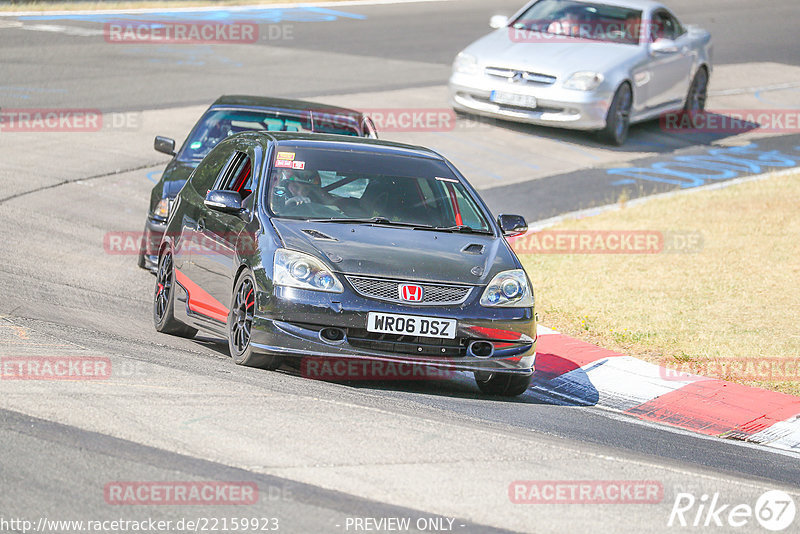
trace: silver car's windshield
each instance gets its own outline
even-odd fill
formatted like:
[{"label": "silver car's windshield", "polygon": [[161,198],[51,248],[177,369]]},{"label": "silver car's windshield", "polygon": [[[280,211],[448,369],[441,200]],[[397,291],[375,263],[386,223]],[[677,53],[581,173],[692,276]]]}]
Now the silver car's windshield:
[{"label": "silver car's windshield", "polygon": [[642,31],[642,10],[574,0],[540,0],[512,22],[511,26],[518,30],[526,30],[547,35],[555,42],[559,39],[570,40],[580,39],[638,45]]},{"label": "silver car's windshield", "polygon": [[274,155],[268,191],[268,204],[272,213],[279,217],[317,220],[321,222],[353,222],[412,226],[423,229],[443,229],[451,231],[469,231],[491,233],[491,228],[472,195],[443,161],[430,158],[369,152],[337,150],[281,145]]}]

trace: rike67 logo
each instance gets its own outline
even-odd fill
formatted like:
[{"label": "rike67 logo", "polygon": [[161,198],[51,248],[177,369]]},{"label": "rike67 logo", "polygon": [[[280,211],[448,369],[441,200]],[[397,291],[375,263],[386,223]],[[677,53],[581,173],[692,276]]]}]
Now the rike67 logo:
[{"label": "rike67 logo", "polygon": [[677,493],[667,524],[668,527],[731,527],[739,529],[743,532],[753,532],[757,530],[756,523],[766,530],[776,532],[785,530],[793,524],[796,513],[796,507],[793,498],[784,491],[771,490],[762,494],[756,501],[754,506],[744,503],[725,503],[720,500],[720,493],[704,494],[697,498],[694,494],[683,492]]}]

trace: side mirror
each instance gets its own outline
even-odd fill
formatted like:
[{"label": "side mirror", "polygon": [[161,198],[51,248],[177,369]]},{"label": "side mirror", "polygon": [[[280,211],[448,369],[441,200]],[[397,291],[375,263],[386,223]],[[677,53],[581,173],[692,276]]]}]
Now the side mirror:
[{"label": "side mirror", "polygon": [[509,22],[509,17],[502,15],[495,15],[490,18],[489,26],[494,29],[502,28],[507,26]]},{"label": "side mirror", "polygon": [[498,216],[498,223],[504,236],[510,236],[508,237],[519,235],[524,233],[529,229],[525,218],[519,215],[502,214]]},{"label": "side mirror", "polygon": [[239,192],[224,190],[210,190],[205,197],[204,204],[208,208],[225,213],[234,214],[239,214],[244,211],[242,204],[242,198]]},{"label": "side mirror", "polygon": [[173,139],[161,136],[156,136],[154,142],[154,149],[159,152],[172,156],[176,156],[175,147],[175,140]]},{"label": "side mirror", "polygon": [[664,38],[660,38],[650,44],[650,50],[651,54],[656,55],[660,55],[673,54],[678,52],[678,47],[674,40]]}]

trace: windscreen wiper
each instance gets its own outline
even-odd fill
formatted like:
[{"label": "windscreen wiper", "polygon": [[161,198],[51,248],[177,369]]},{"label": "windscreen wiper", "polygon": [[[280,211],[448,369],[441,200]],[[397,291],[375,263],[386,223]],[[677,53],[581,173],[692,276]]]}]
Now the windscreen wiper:
[{"label": "windscreen wiper", "polygon": [[329,218],[309,219],[308,222],[336,223],[357,224],[375,224],[406,227],[417,229],[434,229],[435,227],[428,225],[396,221],[392,221],[384,217],[373,217],[371,218]]},{"label": "windscreen wiper", "polygon": [[494,234],[489,230],[476,229],[466,225],[453,225],[455,226],[443,227],[433,227],[424,228],[422,229],[446,232],[473,233],[475,234],[490,235]]}]

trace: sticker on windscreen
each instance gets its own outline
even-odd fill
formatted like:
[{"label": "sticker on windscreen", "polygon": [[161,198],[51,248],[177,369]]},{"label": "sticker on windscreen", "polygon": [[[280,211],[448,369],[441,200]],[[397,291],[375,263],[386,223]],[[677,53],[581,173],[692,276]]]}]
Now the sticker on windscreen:
[{"label": "sticker on windscreen", "polygon": [[288,168],[292,168],[294,162],[290,160],[281,159],[277,159],[275,162],[275,167]]},{"label": "sticker on windscreen", "polygon": [[296,153],[292,152],[277,152],[276,159],[277,160],[287,160],[291,161],[295,159],[295,157]]},{"label": "sticker on windscreen", "polygon": [[296,160],[291,162],[292,164],[292,169],[303,170],[304,170],[305,166],[305,162]]}]

